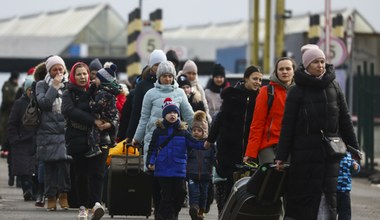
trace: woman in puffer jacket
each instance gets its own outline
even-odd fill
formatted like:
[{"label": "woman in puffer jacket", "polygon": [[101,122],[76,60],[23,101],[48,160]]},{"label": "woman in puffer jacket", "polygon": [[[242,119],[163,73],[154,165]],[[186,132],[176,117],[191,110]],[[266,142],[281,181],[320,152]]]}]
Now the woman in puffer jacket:
[{"label": "woman in puffer jacket", "polygon": [[336,220],[336,199],[337,179],[339,171],[339,158],[329,157],[326,152],[327,146],[322,140],[322,131],[327,137],[340,136],[346,144],[358,149],[358,144],[351,119],[344,96],[338,84],[335,80],[335,74],[333,65],[325,63],[326,59],[322,50],[316,45],[309,44],[302,47],[302,63],[295,73],[295,85],[288,91],[276,158],[276,165],[278,170],[282,170],[284,161],[290,156],[290,166],[286,183],[286,196],[285,219],[310,220],[325,219]]}]

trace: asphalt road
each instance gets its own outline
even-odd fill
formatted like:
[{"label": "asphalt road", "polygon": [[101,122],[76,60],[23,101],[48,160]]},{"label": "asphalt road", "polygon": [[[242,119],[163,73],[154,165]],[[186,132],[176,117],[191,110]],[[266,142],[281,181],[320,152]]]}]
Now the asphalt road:
[{"label": "asphalt road", "polygon": [[[34,206],[34,202],[24,202],[22,195],[22,189],[8,186],[7,168],[6,159],[0,159],[0,196],[2,197],[0,200],[0,220],[45,220],[60,219],[64,220],[69,219],[77,219],[76,217],[78,212],[77,209],[61,210],[59,209],[53,212],[49,212],[44,208],[39,208]],[[374,185],[369,182],[367,178],[354,178],[353,183],[353,189],[351,193],[352,199],[353,220],[371,220],[380,219],[380,185]],[[209,214],[206,215],[206,219],[215,220],[217,219],[217,215],[216,204],[214,203]],[[189,220],[188,209],[183,207],[178,220]],[[134,217],[129,216],[126,218],[132,220],[143,219],[147,219],[144,217]],[[114,219],[125,219],[125,216],[114,216]],[[111,219],[111,217],[106,213],[102,219]],[[153,219],[152,215],[149,219]]]}]

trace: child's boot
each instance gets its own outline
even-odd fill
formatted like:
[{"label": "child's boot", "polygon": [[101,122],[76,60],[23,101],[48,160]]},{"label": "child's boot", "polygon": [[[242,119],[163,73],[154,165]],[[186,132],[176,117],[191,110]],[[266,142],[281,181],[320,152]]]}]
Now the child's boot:
[{"label": "child's boot", "polygon": [[199,220],[198,214],[199,210],[199,209],[198,205],[191,205],[189,210],[189,214],[191,218],[191,220]]},{"label": "child's boot", "polygon": [[205,214],[205,209],[201,208],[200,207],[198,214],[198,218],[200,219],[204,219],[205,217],[204,212]]}]

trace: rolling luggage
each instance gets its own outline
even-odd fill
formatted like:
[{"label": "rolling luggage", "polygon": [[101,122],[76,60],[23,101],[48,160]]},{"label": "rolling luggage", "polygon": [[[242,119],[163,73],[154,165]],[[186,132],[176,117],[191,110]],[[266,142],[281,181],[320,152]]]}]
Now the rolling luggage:
[{"label": "rolling luggage", "polygon": [[250,177],[245,177],[237,181],[234,186],[224,207],[220,216],[220,220],[279,220],[282,210],[282,203],[280,198],[283,194],[283,190],[286,176],[286,170],[279,172],[275,170],[275,165],[271,163],[267,163],[260,166],[254,174]]},{"label": "rolling luggage", "polygon": [[152,208],[152,176],[148,173],[144,172],[144,164],[142,155],[127,155],[113,155],[111,161],[108,176],[108,202],[107,200],[108,208],[108,212],[112,219],[114,215],[121,215],[144,216],[148,219],[151,214]]}]

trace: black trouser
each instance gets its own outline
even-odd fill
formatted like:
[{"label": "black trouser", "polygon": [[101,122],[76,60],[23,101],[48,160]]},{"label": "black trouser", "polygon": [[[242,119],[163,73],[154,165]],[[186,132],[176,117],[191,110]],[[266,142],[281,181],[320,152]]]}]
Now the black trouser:
[{"label": "black trouser", "polygon": [[71,187],[70,176],[70,163],[67,161],[55,161],[51,162],[45,162],[45,195],[48,197],[52,197],[57,195],[58,193],[69,192]]},{"label": "black trouser", "polygon": [[154,176],[154,172],[152,172],[153,177],[152,180],[152,194],[153,204],[155,209],[154,210],[154,215],[156,215],[160,206],[161,198],[161,189],[159,181],[159,178]]},{"label": "black trouser", "polygon": [[96,202],[101,202],[105,168],[106,160],[109,150],[107,149],[101,148],[102,154],[93,157],[87,158],[82,155],[74,155],[73,159],[73,163],[75,175],[75,184],[77,199],[79,206],[84,206],[87,208],[92,208]]},{"label": "black trouser", "polygon": [[184,178],[178,177],[158,177],[159,183],[161,187],[161,195],[162,197],[156,219],[173,220],[178,219],[178,215],[182,207],[185,198],[186,192],[184,185]]}]

